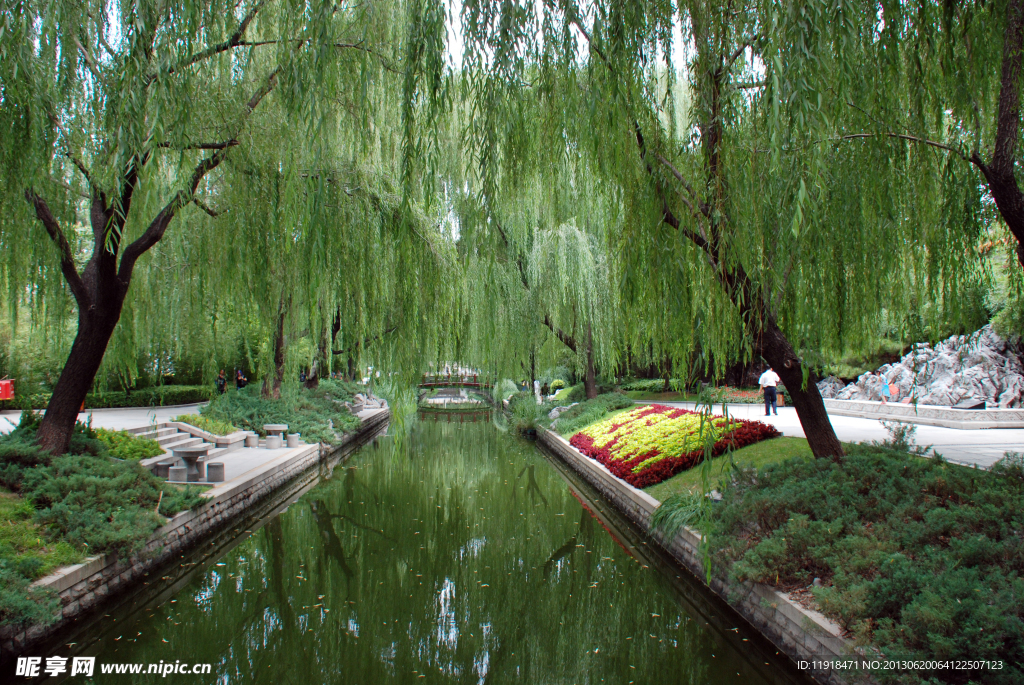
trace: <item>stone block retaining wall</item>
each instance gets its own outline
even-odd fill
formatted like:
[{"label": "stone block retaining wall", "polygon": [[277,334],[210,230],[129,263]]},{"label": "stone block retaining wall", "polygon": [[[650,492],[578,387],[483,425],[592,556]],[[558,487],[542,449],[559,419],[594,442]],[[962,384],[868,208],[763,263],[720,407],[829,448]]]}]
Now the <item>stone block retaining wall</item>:
[{"label": "stone block retaining wall", "polygon": [[1024,428],[1024,409],[999,409],[968,410],[928,405],[905,404],[898,402],[888,402],[884,404],[874,401],[825,399],[824,404],[829,414],[895,421],[960,429],[1017,428]]},{"label": "stone block retaining wall", "polygon": [[[206,491],[207,502],[197,509],[180,512],[154,533],[139,555],[128,559],[118,559],[112,555],[94,556],[79,564],[61,569],[37,581],[34,585],[51,588],[58,593],[61,601],[61,618],[51,625],[30,627],[10,626],[0,627],[0,648],[7,657],[17,655],[60,629],[70,621],[117,597],[119,591],[140,580],[171,557],[204,541],[234,520],[240,517],[294,479],[321,462],[320,445],[306,445],[294,449],[232,480]],[[358,444],[381,429],[390,417],[390,410],[382,409],[362,417],[362,426],[323,456],[327,457],[353,444]]]},{"label": "stone block retaining wall", "polygon": [[[777,590],[761,584],[731,582],[724,576],[712,576],[710,588],[779,648],[793,659],[809,661],[842,658],[853,654],[853,644],[844,639],[839,626],[819,613],[802,607]],[[652,513],[661,504],[656,499],[612,475],[603,465],[579,452],[557,433],[540,429],[537,438],[597,490],[638,527],[648,530]],[[707,578],[699,549],[700,533],[692,529],[683,527],[671,541],[655,531],[650,535],[679,562],[704,583]],[[837,672],[814,671],[813,675],[820,682],[830,685],[840,685],[846,682]]]}]

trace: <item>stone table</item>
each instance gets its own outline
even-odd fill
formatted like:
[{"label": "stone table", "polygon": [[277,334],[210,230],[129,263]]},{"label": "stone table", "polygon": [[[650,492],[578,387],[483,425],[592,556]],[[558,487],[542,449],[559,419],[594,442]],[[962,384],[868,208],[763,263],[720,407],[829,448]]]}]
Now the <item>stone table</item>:
[{"label": "stone table", "polygon": [[197,482],[203,479],[204,474],[202,469],[198,467],[203,465],[197,462],[201,458],[208,455],[210,445],[175,449],[171,451],[175,458],[181,458],[185,465],[187,477],[187,482]]}]

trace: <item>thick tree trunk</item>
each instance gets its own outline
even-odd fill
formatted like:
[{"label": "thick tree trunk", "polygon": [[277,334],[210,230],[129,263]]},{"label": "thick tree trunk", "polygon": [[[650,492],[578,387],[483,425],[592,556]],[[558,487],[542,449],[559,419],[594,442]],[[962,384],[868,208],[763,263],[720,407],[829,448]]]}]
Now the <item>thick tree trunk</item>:
[{"label": "thick tree trunk", "polygon": [[977,152],[972,154],[971,160],[983,173],[1000,214],[1017,241],[1017,254],[1020,264],[1024,267],[1024,196],[1019,187],[1015,176],[1020,120],[1020,82],[1024,50],[1024,7],[1019,0],[1010,0],[1005,8],[1007,12],[1002,61],[995,144],[991,163],[986,165]]},{"label": "thick tree trunk", "polygon": [[277,324],[274,339],[274,354],[273,358],[274,368],[273,380],[269,385],[265,379],[262,390],[263,396],[279,399],[284,378],[286,354],[286,343],[284,329],[286,308],[283,296],[279,308]]},{"label": "thick tree trunk", "polygon": [[803,367],[792,346],[775,321],[770,317],[765,319],[757,337],[757,350],[781,378],[798,416],[812,452],[818,458],[827,457],[839,461],[843,456],[844,452],[832,426],[816,384],[818,379],[809,368],[805,387]]},{"label": "thick tree trunk", "polygon": [[598,394],[597,391],[596,376],[594,362],[592,335],[592,328],[588,322],[587,329],[587,366],[584,381],[584,387],[587,400],[596,398]]},{"label": "thick tree trunk", "polygon": [[37,432],[37,442],[40,447],[54,454],[67,453],[72,432],[81,408],[102,361],[108,344],[120,315],[123,298],[115,296],[115,300],[102,313],[80,314],[78,330],[69,355],[51,397]]}]

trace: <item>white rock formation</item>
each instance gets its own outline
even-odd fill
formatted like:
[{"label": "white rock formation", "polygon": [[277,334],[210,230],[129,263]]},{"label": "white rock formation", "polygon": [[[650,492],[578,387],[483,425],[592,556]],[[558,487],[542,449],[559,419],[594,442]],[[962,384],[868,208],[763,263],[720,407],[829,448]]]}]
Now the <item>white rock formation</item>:
[{"label": "white rock formation", "polygon": [[929,344],[919,343],[896,364],[884,365],[875,372],[864,374],[836,394],[833,379],[826,379],[817,384],[824,397],[848,400],[880,400],[882,384],[896,385],[899,389],[898,396],[891,399],[898,401],[908,397],[917,404],[951,406],[968,402],[986,402],[990,407],[1019,408],[1024,400],[1024,365],[1011,346],[997,335],[989,325],[968,336],[953,336],[939,343],[933,349]]}]

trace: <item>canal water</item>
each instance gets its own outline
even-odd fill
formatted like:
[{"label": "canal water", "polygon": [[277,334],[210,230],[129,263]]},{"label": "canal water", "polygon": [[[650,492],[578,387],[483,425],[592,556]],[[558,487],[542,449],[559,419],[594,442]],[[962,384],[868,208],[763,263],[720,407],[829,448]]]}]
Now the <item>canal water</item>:
[{"label": "canal water", "polygon": [[[359,450],[283,511],[254,522],[215,552],[181,561],[182,574],[156,581],[131,604],[99,618],[71,653],[96,657],[95,682],[280,683],[339,683],[362,685],[385,683],[803,683],[790,662],[652,547],[645,538],[562,465],[532,443],[500,430],[489,421],[447,423],[433,419],[416,423],[400,445],[387,435]],[[209,675],[101,675],[102,664],[169,664],[211,664]]]}]

